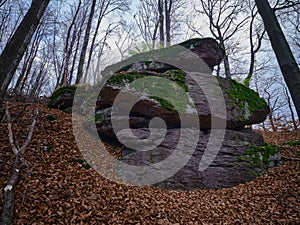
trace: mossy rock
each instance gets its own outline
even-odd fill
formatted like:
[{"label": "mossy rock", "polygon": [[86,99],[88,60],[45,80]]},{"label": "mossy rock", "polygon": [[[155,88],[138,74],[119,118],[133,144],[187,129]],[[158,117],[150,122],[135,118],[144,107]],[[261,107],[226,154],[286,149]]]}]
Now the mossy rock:
[{"label": "mossy rock", "polygon": [[230,80],[222,78],[218,78],[220,86],[222,87],[224,96],[226,101],[227,111],[231,110],[229,117],[232,117],[232,120],[239,121],[245,125],[257,124],[264,121],[266,117],[270,110],[268,104],[264,99],[260,97],[258,93],[242,84],[234,80]]},{"label": "mossy rock", "polygon": [[50,98],[50,100],[48,104],[48,107],[68,111],[72,108],[73,100],[75,95],[76,89],[77,91],[77,86],[64,86],[60,87],[54,91]]}]

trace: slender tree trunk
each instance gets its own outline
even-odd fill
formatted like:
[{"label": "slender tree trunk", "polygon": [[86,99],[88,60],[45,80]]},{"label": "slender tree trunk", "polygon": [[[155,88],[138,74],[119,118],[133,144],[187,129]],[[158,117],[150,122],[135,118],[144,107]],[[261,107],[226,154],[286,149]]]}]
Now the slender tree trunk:
[{"label": "slender tree trunk", "polygon": [[77,76],[76,80],[76,84],[78,84],[83,76],[83,71],[85,60],[87,50],[88,46],[89,39],[91,31],[92,23],[94,15],[96,4],[97,1],[95,0],[93,0],[91,8],[90,13],[86,30],[83,44],[79,61]]},{"label": "slender tree trunk", "polygon": [[267,32],[270,39],[271,44],[274,51],[281,70],[285,81],[287,85],[292,98],[299,118],[300,118],[300,70],[298,66],[287,41],[278,21],[275,14],[274,10],[270,6],[268,0],[255,0],[258,10],[262,18]]},{"label": "slender tree trunk", "polygon": [[15,72],[25,52],[40,21],[50,1],[51,0],[33,0],[30,8],[23,19],[16,31],[10,40],[5,47],[0,57],[0,88],[2,93],[6,92],[6,91]]},{"label": "slender tree trunk", "polygon": [[[226,78],[231,79],[231,74],[230,69],[229,58],[227,54],[227,52],[225,52],[225,55],[223,60],[224,64],[225,74]],[[220,42],[221,47],[224,49],[226,49],[225,47],[225,43],[221,33],[221,31],[219,28],[218,31],[219,36],[218,38]]]},{"label": "slender tree trunk", "polygon": [[291,100],[287,89],[288,88],[284,87],[285,91],[285,94],[287,99],[288,105],[291,115],[292,122],[293,124],[294,130],[298,130],[297,124],[294,113]]},{"label": "slender tree trunk", "polygon": [[160,39],[160,46],[163,47],[164,47],[165,38],[164,37],[164,19],[163,10],[164,6],[163,4],[163,0],[158,0],[158,4],[159,18],[159,23]]},{"label": "slender tree trunk", "polygon": [[173,1],[174,0],[165,0],[165,13],[166,29],[166,46],[170,46],[171,44],[171,12]]}]

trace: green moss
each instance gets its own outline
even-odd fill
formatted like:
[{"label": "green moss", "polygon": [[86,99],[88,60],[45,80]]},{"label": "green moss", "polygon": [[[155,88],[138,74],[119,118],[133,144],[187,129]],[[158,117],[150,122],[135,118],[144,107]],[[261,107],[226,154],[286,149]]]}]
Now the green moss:
[{"label": "green moss", "polygon": [[168,71],[164,73],[164,74],[168,76],[170,80],[174,81],[180,86],[184,89],[185,92],[188,92],[188,87],[185,83],[186,79],[186,73],[184,71],[180,70],[168,70]]},{"label": "green moss", "polygon": [[114,75],[105,82],[108,84],[123,87],[124,87],[126,83],[130,83],[138,79],[146,76],[146,75],[135,72],[121,72]]},{"label": "green moss", "polygon": [[65,92],[72,93],[74,96],[77,88],[77,86],[63,86],[55,90],[50,98],[50,100],[48,104],[48,105],[52,105],[53,104],[55,99],[60,95],[63,93],[67,93]]},{"label": "green moss", "polygon": [[245,154],[246,155],[241,157],[244,157],[239,159],[244,160],[249,160],[254,168],[260,168],[258,169],[266,168],[269,164],[269,157],[278,154],[280,150],[280,147],[275,145],[268,145],[264,146],[253,146],[246,150]]},{"label": "green moss", "polygon": [[[233,104],[237,105],[241,111],[243,116],[242,116],[241,120],[248,120],[247,116],[251,116],[256,109],[268,107],[266,101],[263,99],[259,97],[258,93],[257,93],[251,89],[237,82],[238,81],[231,80],[231,85],[232,89],[231,90],[227,90],[226,92],[229,98],[232,100]],[[249,113],[251,115],[246,115]]]},{"label": "green moss", "polygon": [[289,145],[292,146],[296,146],[300,145],[300,140],[292,142],[290,142],[286,143]]},{"label": "green moss", "polygon": [[168,101],[163,98],[162,98],[155,96],[151,96],[148,98],[153,99],[159,102],[162,107],[170,111],[174,111],[174,107],[175,109],[174,105],[173,105]]},{"label": "green moss", "polygon": [[246,78],[244,81],[244,85],[247,87],[251,86],[250,85],[251,78]]}]

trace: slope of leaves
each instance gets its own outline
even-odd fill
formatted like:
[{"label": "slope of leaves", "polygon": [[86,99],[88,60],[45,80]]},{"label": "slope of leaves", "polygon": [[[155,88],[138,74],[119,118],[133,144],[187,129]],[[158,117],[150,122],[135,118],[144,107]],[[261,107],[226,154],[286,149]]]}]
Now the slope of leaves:
[{"label": "slope of leaves", "polygon": [[[79,161],[82,157],[77,147],[72,133],[71,116],[60,111],[51,109],[41,105],[31,104],[24,108],[21,104],[16,103],[12,115],[17,119],[14,128],[15,135],[21,144],[26,132],[27,125],[30,124],[31,114],[35,108],[39,108],[40,114],[33,138],[27,150],[26,157],[29,168],[29,174],[24,173],[25,178],[21,181],[16,190],[15,224],[152,224],[174,225],[185,224],[195,225],[200,224],[298,224],[300,217],[300,162],[284,161],[282,166],[274,168],[255,180],[246,184],[219,190],[206,190],[179,192],[175,191],[162,190],[151,187],[131,187],[111,182],[100,175],[92,169],[85,169]],[[3,188],[10,172],[9,169],[13,159],[7,138],[6,124],[1,124],[0,131],[0,187]],[[289,150],[284,148],[281,154],[291,154],[296,157],[293,152],[299,151],[299,146],[290,146]],[[0,196],[0,211],[3,201],[1,191]],[[16,118],[21,110],[25,111]],[[50,116],[55,119],[49,121]],[[115,152],[119,149],[111,149]]]}]

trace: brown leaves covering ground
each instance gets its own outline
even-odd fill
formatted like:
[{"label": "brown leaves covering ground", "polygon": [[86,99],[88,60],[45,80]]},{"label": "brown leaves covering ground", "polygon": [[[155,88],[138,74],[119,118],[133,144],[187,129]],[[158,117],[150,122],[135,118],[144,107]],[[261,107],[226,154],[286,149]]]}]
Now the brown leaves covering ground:
[{"label": "brown leaves covering ground", "polygon": [[[81,159],[81,155],[77,147],[72,133],[71,116],[57,110],[53,110],[41,105],[32,104],[26,107],[14,103],[17,108],[12,109],[12,115],[16,117],[19,111],[25,110],[19,115],[18,122],[23,125],[13,124],[15,136],[19,138],[20,146],[26,135],[32,113],[35,108],[39,108],[40,114],[33,138],[26,152],[26,158],[29,168],[30,174],[20,182],[16,190],[15,224],[152,224],[178,224],[189,224],[193,225],[200,224],[299,224],[300,218],[300,162],[284,161],[282,166],[272,169],[252,182],[229,188],[217,190],[206,190],[179,192],[175,191],[162,190],[151,187],[131,187],[111,182],[100,175],[92,169],[86,169],[76,160]],[[13,155],[8,143],[6,124],[1,124],[0,131],[1,144],[0,149],[0,186],[2,190],[8,178],[10,165],[13,161]],[[300,151],[299,147],[288,147],[284,144],[282,154],[287,154],[287,157],[297,157],[296,153]],[[56,115],[58,120],[50,121],[46,119],[47,115]],[[1,191],[0,198],[0,210],[3,203],[3,195]],[[289,137],[288,141],[292,141],[293,137]]]}]

